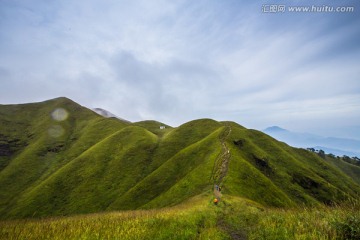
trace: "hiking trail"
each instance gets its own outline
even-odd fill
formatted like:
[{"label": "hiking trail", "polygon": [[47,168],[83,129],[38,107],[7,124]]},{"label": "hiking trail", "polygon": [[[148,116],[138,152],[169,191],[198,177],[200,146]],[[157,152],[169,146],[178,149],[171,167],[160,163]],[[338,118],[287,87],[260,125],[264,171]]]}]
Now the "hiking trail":
[{"label": "hiking trail", "polygon": [[217,158],[214,163],[212,174],[210,178],[214,183],[214,191],[215,197],[220,198],[221,196],[221,190],[219,189],[222,184],[222,182],[227,173],[228,169],[229,162],[231,154],[229,149],[226,144],[226,140],[230,134],[232,130],[231,131],[231,127],[229,124],[225,124],[225,127],[223,131],[220,135],[219,138],[222,148],[220,155]]}]

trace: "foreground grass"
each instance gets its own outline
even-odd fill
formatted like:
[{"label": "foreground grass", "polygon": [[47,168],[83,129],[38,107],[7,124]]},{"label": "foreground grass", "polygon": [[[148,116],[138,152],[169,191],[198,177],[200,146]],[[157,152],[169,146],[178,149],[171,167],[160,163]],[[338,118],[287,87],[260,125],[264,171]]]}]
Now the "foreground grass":
[{"label": "foreground grass", "polygon": [[228,197],[217,206],[212,205],[211,196],[198,196],[183,204],[174,207],[155,210],[143,210],[106,213],[42,219],[0,221],[0,239],[139,239],[360,239],[360,215],[358,205],[350,205],[334,207],[324,207],[313,209],[265,209],[261,206],[253,202],[238,198]]},{"label": "foreground grass", "polygon": [[224,239],[227,235],[216,228],[216,218],[218,209],[212,206],[210,202],[203,198],[194,198],[190,203],[186,203],[175,207],[156,210],[146,210],[130,211],[95,214],[37,220],[17,220],[0,222],[0,238],[3,239],[207,239],[210,237],[213,239]]},{"label": "foreground grass", "polygon": [[[233,200],[230,199],[228,205],[222,213],[224,222],[228,229],[227,233],[233,234],[233,239],[267,239],[265,240],[293,239],[360,239],[360,204],[354,202],[332,207],[320,206],[321,207],[288,209],[278,208],[257,208],[245,207],[249,204],[243,201]],[[243,237],[241,238],[234,238],[235,235]]]},{"label": "foreground grass", "polygon": [[[306,209],[302,210],[267,210],[254,228],[248,239],[319,239],[359,239],[360,235],[356,232],[352,232],[351,228],[358,228],[360,227],[351,223],[348,219],[349,212],[338,209],[322,209],[318,210],[312,209]],[[356,219],[360,219],[358,215]]]}]

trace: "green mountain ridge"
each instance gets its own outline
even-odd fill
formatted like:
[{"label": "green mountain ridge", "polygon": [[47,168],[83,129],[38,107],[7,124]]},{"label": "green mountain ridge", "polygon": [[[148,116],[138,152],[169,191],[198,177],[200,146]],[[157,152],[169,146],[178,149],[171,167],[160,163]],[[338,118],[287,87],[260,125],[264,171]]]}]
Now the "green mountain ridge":
[{"label": "green mountain ridge", "polygon": [[211,193],[214,184],[221,184],[224,194],[247,198],[266,206],[287,207],[338,203],[359,197],[360,189],[360,168],[337,159],[321,158],[316,154],[303,149],[293,148],[259,131],[247,129],[233,122],[219,122],[209,119],[194,120],[175,128],[156,121],[144,121],[132,123],[114,118],[105,118],[67,98],[56,98],[45,102],[13,105],[0,105],[0,218],[17,218],[65,215],[106,211],[156,208],[175,205],[204,192]]}]

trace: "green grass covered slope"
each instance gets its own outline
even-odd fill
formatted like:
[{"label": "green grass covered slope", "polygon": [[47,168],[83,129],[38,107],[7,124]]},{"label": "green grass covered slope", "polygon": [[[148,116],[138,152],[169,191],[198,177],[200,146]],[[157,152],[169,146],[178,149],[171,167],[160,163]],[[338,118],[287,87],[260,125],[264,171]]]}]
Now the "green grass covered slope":
[{"label": "green grass covered slope", "polygon": [[201,119],[192,121],[175,128],[156,121],[146,121],[131,123],[112,118],[104,118],[66,98],[57,98],[46,102],[15,105],[0,105],[0,217],[5,218],[20,218],[78,214],[118,210],[149,209],[175,205],[200,194],[211,192],[214,184],[222,185],[223,194],[246,198],[266,206],[285,207],[338,203],[359,197],[360,190],[358,171],[343,164],[337,164],[308,151],[291,147],[255,130],[250,130],[232,122],[219,122],[209,119]]}]

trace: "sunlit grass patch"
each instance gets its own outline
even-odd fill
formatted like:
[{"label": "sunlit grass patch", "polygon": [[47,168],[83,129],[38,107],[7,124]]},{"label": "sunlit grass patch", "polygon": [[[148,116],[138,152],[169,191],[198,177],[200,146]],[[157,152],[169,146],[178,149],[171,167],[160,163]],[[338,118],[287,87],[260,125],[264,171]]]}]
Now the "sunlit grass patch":
[{"label": "sunlit grass patch", "polygon": [[293,209],[288,210],[282,209],[267,209],[259,215],[259,221],[249,234],[249,239],[359,239],[360,217],[359,209],[360,208],[348,205],[342,205],[344,206],[328,207],[323,206],[315,208]]},{"label": "sunlit grass patch", "polygon": [[103,213],[99,214],[81,215],[70,217],[65,217],[51,218],[36,220],[16,220],[0,222],[0,238],[3,239],[196,239],[194,238],[204,239],[208,236],[222,236],[221,232],[216,230],[216,209],[209,207],[208,201],[204,199],[194,199],[193,201],[174,207],[155,210],[145,210]]}]

